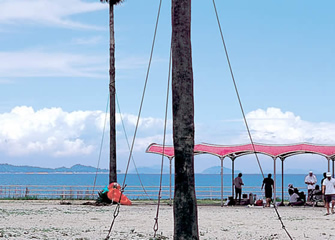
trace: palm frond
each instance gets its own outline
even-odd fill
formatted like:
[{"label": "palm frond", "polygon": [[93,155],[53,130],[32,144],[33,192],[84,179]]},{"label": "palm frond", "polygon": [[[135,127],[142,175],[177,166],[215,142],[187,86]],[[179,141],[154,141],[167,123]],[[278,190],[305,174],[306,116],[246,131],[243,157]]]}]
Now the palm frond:
[{"label": "palm frond", "polygon": [[121,3],[125,0],[100,0],[100,2],[105,3],[105,2],[109,3],[113,3],[111,4],[116,5]]}]

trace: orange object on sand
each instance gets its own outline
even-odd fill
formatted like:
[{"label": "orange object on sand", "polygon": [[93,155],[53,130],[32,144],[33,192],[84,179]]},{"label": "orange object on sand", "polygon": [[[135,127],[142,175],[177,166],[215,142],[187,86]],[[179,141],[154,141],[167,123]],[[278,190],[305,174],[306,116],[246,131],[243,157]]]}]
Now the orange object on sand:
[{"label": "orange object on sand", "polygon": [[116,183],[118,182],[112,182],[114,183],[110,183],[108,187],[108,189],[114,189],[112,188],[116,189],[121,190],[121,188],[120,184]]},{"label": "orange object on sand", "polygon": [[[111,190],[110,188],[107,194],[108,197],[111,201],[119,203],[120,201],[120,204],[125,205],[130,205],[132,204],[130,200],[123,194],[122,193],[122,197],[121,195],[121,192],[119,189],[115,188],[111,188]],[[120,200],[120,195],[121,197],[121,199]]]}]

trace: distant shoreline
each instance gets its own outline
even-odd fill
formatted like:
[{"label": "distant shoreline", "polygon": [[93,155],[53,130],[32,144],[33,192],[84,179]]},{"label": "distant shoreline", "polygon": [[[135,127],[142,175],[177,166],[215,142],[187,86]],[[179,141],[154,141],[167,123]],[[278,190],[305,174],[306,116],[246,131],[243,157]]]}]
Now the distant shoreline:
[{"label": "distant shoreline", "polygon": [[[77,174],[96,174],[95,172],[0,172],[0,174],[25,174],[30,175],[34,174],[43,175],[62,174],[68,175]],[[97,174],[110,174],[107,172],[98,172]]]}]

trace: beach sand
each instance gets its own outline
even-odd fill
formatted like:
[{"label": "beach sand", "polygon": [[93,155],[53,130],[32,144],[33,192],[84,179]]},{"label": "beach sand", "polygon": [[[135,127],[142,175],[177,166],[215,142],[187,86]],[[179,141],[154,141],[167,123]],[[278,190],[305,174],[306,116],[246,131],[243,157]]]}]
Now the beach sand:
[{"label": "beach sand", "polygon": [[[83,201],[70,201],[72,205],[61,205],[60,201],[36,200],[25,201],[21,200],[0,200],[0,238],[19,239],[105,239],[113,217],[115,205],[105,206],[98,206],[82,205]],[[198,206],[199,234],[201,239],[289,239],[282,227],[273,208],[236,206],[232,207],[208,206]],[[335,215],[324,216],[326,210],[322,207],[279,207],[283,222],[293,239],[335,239]],[[153,229],[157,206],[139,203],[129,206],[121,206],[119,214],[112,230],[110,239],[152,239],[154,233]],[[173,208],[165,204],[160,206],[159,217],[159,226],[157,239],[173,239]]]}]

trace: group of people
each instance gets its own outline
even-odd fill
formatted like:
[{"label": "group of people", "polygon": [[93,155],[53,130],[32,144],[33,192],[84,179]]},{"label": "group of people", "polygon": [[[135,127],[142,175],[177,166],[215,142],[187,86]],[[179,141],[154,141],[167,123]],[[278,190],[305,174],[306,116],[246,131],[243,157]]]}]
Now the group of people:
[{"label": "group of people", "polygon": [[308,175],[305,178],[305,183],[307,184],[308,192],[308,201],[312,201],[319,200],[323,198],[327,211],[326,215],[330,215],[330,203],[332,203],[331,212],[333,215],[334,213],[335,197],[335,180],[332,176],[330,172],[325,172],[323,175],[324,178],[321,181],[321,187],[322,187],[321,191],[319,185],[316,185],[317,181],[317,179],[315,175],[314,175],[312,171],[310,171]]},{"label": "group of people", "polygon": [[[263,187],[265,189],[266,205],[264,206],[269,207],[271,202],[273,189],[274,183],[273,179],[271,177],[273,176],[270,174],[269,173],[267,178],[264,178],[263,183],[261,188],[263,191]],[[239,203],[241,203],[242,186],[244,185],[242,178],[242,173],[239,173],[237,177],[235,178],[233,183],[235,187],[235,202],[237,202],[237,198]]]},{"label": "group of people", "polygon": [[[330,172],[326,172],[322,175],[325,177],[321,180],[321,190],[319,185],[317,185],[317,179],[311,170],[305,178],[305,184],[307,184],[308,193],[307,202],[315,202],[324,200],[325,206],[327,210],[326,216],[330,214],[330,203],[332,203],[331,209],[331,213],[334,214],[335,196],[335,179],[332,177]],[[306,202],[306,196],[304,192],[300,191],[291,184],[289,185],[288,191],[290,196],[289,205],[295,206],[304,205]],[[270,175],[269,173],[267,178],[264,178],[262,185],[261,190],[265,189],[266,207],[270,207],[270,204],[272,200],[272,196],[274,184],[271,173]],[[237,177],[235,178],[233,183],[235,187],[235,202],[241,202],[242,187],[244,184],[242,178],[242,173],[239,173]]]}]

